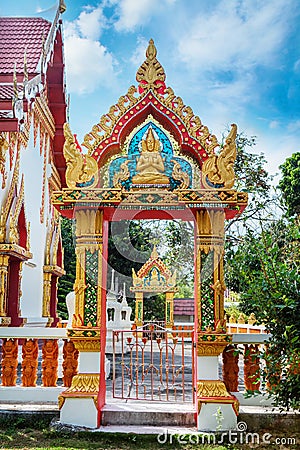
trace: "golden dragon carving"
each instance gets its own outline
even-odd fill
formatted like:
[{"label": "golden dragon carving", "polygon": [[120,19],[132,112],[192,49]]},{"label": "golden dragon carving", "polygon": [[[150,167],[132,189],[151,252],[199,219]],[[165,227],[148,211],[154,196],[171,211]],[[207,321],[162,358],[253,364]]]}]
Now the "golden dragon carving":
[{"label": "golden dragon carving", "polygon": [[219,155],[211,154],[207,160],[203,163],[202,170],[202,180],[204,187],[209,189],[212,188],[224,187],[229,189],[233,186],[235,178],[234,168],[234,164],[237,152],[236,147],[237,126],[232,123],[231,129],[225,141],[225,144]]},{"label": "golden dragon carving", "polygon": [[64,131],[65,141],[63,151],[67,166],[66,173],[66,182],[68,187],[72,189],[78,187],[86,187],[91,188],[97,185],[98,181],[98,165],[96,160],[92,157],[81,153],[77,147],[75,140],[68,123],[64,123]]},{"label": "golden dragon carving", "polygon": [[181,182],[180,186],[178,187],[181,189],[188,189],[190,183],[190,179],[189,174],[183,171],[179,162],[175,160],[171,160],[174,164],[172,175],[173,179],[174,179]]}]

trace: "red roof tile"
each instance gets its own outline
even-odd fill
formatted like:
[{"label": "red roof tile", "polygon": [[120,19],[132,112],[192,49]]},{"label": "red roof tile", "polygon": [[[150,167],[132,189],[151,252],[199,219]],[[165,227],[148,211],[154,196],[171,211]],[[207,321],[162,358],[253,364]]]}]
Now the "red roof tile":
[{"label": "red roof tile", "polygon": [[[10,84],[6,83],[4,84],[0,84],[0,100],[10,100],[13,98],[14,94],[14,87],[12,83]],[[23,84],[18,84],[17,87],[18,92],[22,91],[23,87]],[[1,60],[1,56],[0,58]]]},{"label": "red roof tile", "polygon": [[24,54],[26,48],[27,62],[27,67],[28,73],[35,73],[42,51],[43,40],[45,41],[48,35],[51,25],[51,23],[41,18],[10,18],[2,17],[0,20],[0,73],[13,73],[15,62],[18,73],[23,73],[24,61]]},{"label": "red roof tile", "polygon": [[194,299],[192,298],[174,298],[174,315],[190,316],[194,315]]}]

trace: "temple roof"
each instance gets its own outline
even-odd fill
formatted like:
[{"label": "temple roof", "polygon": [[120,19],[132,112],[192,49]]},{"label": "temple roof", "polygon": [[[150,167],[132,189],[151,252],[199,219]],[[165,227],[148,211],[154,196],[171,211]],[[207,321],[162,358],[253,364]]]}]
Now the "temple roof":
[{"label": "temple roof", "polygon": [[[41,18],[23,18],[0,17],[0,132],[16,132],[30,129],[31,112],[37,99],[43,113],[41,113],[47,129],[53,140],[52,149],[53,153],[52,158],[60,179],[56,178],[58,185],[64,184],[65,174],[65,162],[62,150],[64,141],[63,126],[66,120],[66,106],[62,28],[61,15],[65,10],[64,1],[60,0],[53,23]],[[29,134],[25,137],[28,141]]]},{"label": "temple roof", "polygon": [[194,310],[194,299],[192,298],[174,298],[174,315],[191,316],[193,316],[195,311]]},{"label": "temple roof", "polygon": [[36,73],[38,64],[42,54],[43,46],[51,27],[51,23],[44,19],[40,18],[14,18],[2,17],[0,20],[0,74],[13,73],[15,64],[17,73],[23,73],[24,69],[24,55],[26,52],[27,68],[28,74]]}]

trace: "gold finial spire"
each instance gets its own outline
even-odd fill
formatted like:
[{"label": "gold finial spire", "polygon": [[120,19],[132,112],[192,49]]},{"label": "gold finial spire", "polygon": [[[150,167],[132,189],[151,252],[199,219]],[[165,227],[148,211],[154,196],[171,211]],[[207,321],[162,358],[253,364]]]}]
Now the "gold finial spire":
[{"label": "gold finial spire", "polygon": [[64,0],[60,0],[59,5],[59,11],[62,15],[66,10],[66,6]]},{"label": "gold finial spire", "polygon": [[23,82],[24,84],[28,82],[28,76],[27,59],[27,46],[25,47],[24,56],[24,65],[23,63],[24,67],[23,69],[24,75]]},{"label": "gold finial spire", "polygon": [[153,39],[150,39],[148,47],[146,51],[146,58],[147,58],[138,70],[136,75],[136,79],[139,83],[139,90],[141,94],[144,90],[155,89],[158,93],[163,94],[165,90],[165,82],[166,76],[163,68],[159,62],[156,58],[157,52]]},{"label": "gold finial spire", "polygon": [[157,259],[159,256],[157,250],[156,245],[154,245],[151,255],[151,259]]}]

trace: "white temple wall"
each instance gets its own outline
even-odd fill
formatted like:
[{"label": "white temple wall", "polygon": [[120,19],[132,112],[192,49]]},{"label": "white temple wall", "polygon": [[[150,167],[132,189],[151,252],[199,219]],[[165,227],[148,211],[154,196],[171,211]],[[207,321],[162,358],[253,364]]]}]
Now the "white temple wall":
[{"label": "white temple wall", "polygon": [[40,217],[40,209],[42,205],[43,179],[44,153],[44,148],[41,156],[40,151],[39,135],[37,136],[36,145],[34,148],[33,129],[32,125],[30,132],[30,138],[27,148],[22,150],[20,166],[20,179],[22,173],[24,174],[25,204],[25,212],[26,218],[30,223],[30,250],[33,255],[32,259],[23,264],[21,291],[22,295],[20,300],[21,316],[27,318],[29,323],[38,323],[47,322],[47,319],[42,320],[43,285],[43,270],[47,230],[47,219],[49,208],[48,179],[46,180],[45,187],[44,212],[44,219],[42,224]]}]

